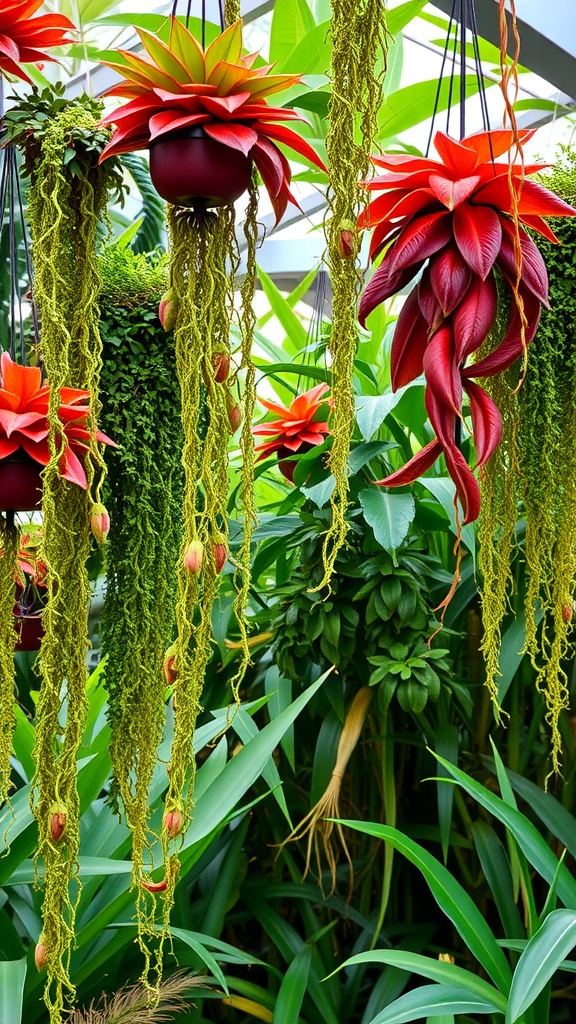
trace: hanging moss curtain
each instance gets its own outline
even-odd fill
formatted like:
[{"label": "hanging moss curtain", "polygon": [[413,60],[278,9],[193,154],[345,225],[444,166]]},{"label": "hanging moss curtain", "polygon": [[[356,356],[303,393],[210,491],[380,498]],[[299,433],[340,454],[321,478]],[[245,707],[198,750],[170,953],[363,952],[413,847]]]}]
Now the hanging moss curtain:
[{"label": "hanging moss curtain", "polygon": [[[494,397],[504,411],[504,442],[489,464],[482,488],[480,568],[482,575],[482,599],[487,682],[495,699],[498,693],[498,662],[503,624],[510,606],[515,566],[514,537],[518,513],[525,515],[526,529],[523,555],[527,577],[525,587],[526,649],[534,669],[537,688],[542,692],[551,738],[553,773],[561,768],[560,714],[569,703],[567,660],[573,649],[573,598],[576,579],[574,536],[576,529],[576,451],[573,441],[576,424],[576,361],[572,336],[576,319],[576,224],[566,218],[555,225],[560,246],[538,239],[548,269],[550,309],[543,311],[535,342],[529,347],[526,377],[518,392],[519,368],[509,371],[505,380],[492,384],[502,392]],[[564,150],[558,167],[545,180],[545,185],[572,204],[576,198],[576,153]]]},{"label": "hanging moss curtain", "polygon": [[[47,605],[44,615],[45,636],[39,659],[41,682],[37,711],[35,762],[32,803],[39,830],[37,859],[44,862],[43,934],[40,943],[48,972],[44,995],[52,1023],[60,1022],[65,996],[73,1000],[74,990],[68,972],[80,885],[78,877],[79,807],[75,765],[86,715],[86,655],[88,647],[87,620],[90,593],[86,563],[90,548],[90,523],[93,501],[98,501],[103,464],[94,436],[99,407],[98,386],[100,359],[97,300],[99,285],[96,251],[97,236],[112,179],[117,180],[114,167],[97,168],[98,154],[109,133],[96,131],[102,106],[85,97],[62,108],[50,119],[40,137],[32,132],[25,159],[30,173],[29,212],[35,270],[34,294],[41,320],[41,356],[51,391],[49,414],[50,460],[43,477],[43,558],[47,567]],[[62,428],[57,416],[61,387],[83,388],[91,392],[91,442],[85,465],[88,483],[87,491],[62,479],[59,473]]]},{"label": "hanging moss curtain", "polygon": [[[101,386],[104,409],[101,423],[106,433],[123,441],[120,449],[106,452],[107,474],[106,505],[112,519],[106,548],[107,582],[101,625],[111,738],[110,750],[114,774],[110,798],[116,809],[124,808],[132,831],[134,883],[138,887],[141,928],[146,932],[146,892],[140,885],[148,843],[148,792],[165,721],[164,656],[173,639],[175,584],[174,568],[180,546],[182,489],[180,398],[174,371],[174,342],[158,319],[158,305],[167,285],[167,259],[154,255],[136,255],[130,250],[117,245],[105,249],[101,259],[100,327],[103,343]],[[142,934],[141,945],[147,957],[149,936]]]},{"label": "hanging moss curtain", "polygon": [[348,493],[347,466],[355,414],[352,378],[358,337],[357,303],[361,280],[357,259],[360,241],[356,225],[357,217],[366,202],[358,183],[370,176],[370,154],[374,151],[378,127],[377,115],[382,99],[382,82],[385,71],[386,39],[385,7],[381,0],[365,0],[351,4],[345,0],[332,0],[331,28],[332,50],[330,73],[331,87],[329,107],[330,126],[326,142],[330,185],[328,194],[329,212],[326,227],[329,269],[333,288],[333,311],[330,349],[332,357],[333,441],[329,465],[337,484],[331,501],[332,522],[324,543],[325,574],[321,586],[328,584],[338,552],[345,542],[348,527],[345,519]]}]

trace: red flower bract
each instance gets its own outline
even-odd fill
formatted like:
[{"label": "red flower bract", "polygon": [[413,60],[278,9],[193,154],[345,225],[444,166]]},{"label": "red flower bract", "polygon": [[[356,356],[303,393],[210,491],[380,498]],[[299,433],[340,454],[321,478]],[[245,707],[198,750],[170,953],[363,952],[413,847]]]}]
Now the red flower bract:
[{"label": "red flower bract", "polygon": [[75,26],[66,16],[58,14],[48,14],[32,17],[42,5],[43,0],[6,0],[0,6],[0,73],[4,72],[30,82],[30,77],[21,69],[20,64],[52,61],[56,59],[45,52],[44,48],[64,45],[74,41],[65,35],[68,30],[75,30]]},{"label": "red flower bract", "polygon": [[101,158],[145,148],[152,142],[184,128],[200,125],[209,137],[250,157],[256,166],[270,197],[277,221],[281,218],[289,201],[298,205],[290,191],[291,170],[287,160],[275,143],[283,143],[325,171],[324,165],[307,141],[279,121],[305,121],[294,109],[268,106],[266,97],[300,82],[300,75],[269,74],[273,65],[253,69],[257,54],[242,56],[242,21],[235,22],[203,50],[194,37],[176,18],[171,17],[169,45],[152,33],[136,28],[146,52],[141,56],[122,50],[118,51],[121,62],[103,62],[128,80],[110,89],[108,94],[126,98],[128,102],[105,117],[103,123],[116,125],[112,139],[103,152]]},{"label": "red flower bract", "polygon": [[[322,383],[296,397],[288,408],[259,398],[262,405],[269,411],[276,414],[279,418],[273,421],[263,423],[253,429],[253,434],[271,438],[255,447],[255,451],[259,452],[259,461],[271,453],[278,453],[286,458],[300,451],[304,453],[314,446],[322,443],[329,430],[327,421],[318,422],[316,418],[322,405],[327,403],[326,395],[329,389],[327,384]],[[287,463],[285,475],[291,481],[293,474],[293,464]]]},{"label": "red flower bract", "polygon": [[[396,325],[391,352],[391,374],[393,391],[424,373],[426,380],[426,409],[438,439],[426,446],[407,465],[378,483],[397,487],[414,481],[443,453],[464,511],[464,522],[472,522],[479,513],[479,488],[473,473],[465,461],[454,439],[456,420],[461,417],[464,392],[469,404],[478,467],[484,464],[500,442],[501,424],[499,411],[484,389],[470,379],[490,376],[509,368],[536,334],[542,303],[547,304],[548,282],[545,265],[537,246],[521,225],[519,229],[520,266],[516,258],[511,187],[515,190],[519,222],[552,241],[558,241],[543,217],[576,215],[576,210],[541,185],[523,177],[543,169],[547,165],[497,162],[515,143],[511,130],[476,133],[458,142],[438,131],[434,143],[441,160],[398,154],[374,158],[374,163],[386,172],[365,184],[370,190],[383,190],[360,217],[359,228],[373,228],[370,251],[373,260],[386,249],[384,258],[362,294],[358,316],[362,325],[375,307],[410,282],[427,262],[420,281],[407,298]],[[507,332],[491,354],[467,367],[465,361],[481,347],[493,326],[497,309],[496,274],[512,296]],[[522,332],[522,319],[514,293],[516,286],[526,322]],[[518,132],[521,145],[535,133],[530,130]]]},{"label": "red flower bract", "polygon": [[[0,459],[6,458],[21,449],[37,462],[44,466],[50,461],[48,416],[50,385],[42,385],[40,368],[22,366],[12,361],[8,352],[3,352],[0,360],[1,370],[0,405]],[[63,428],[64,440],[59,466],[61,476],[85,489],[88,484],[81,459],[88,449],[90,438],[88,423],[90,394],[86,391],[70,388],[61,388],[58,415]],[[103,443],[116,446],[108,437],[97,430],[96,439]]]}]

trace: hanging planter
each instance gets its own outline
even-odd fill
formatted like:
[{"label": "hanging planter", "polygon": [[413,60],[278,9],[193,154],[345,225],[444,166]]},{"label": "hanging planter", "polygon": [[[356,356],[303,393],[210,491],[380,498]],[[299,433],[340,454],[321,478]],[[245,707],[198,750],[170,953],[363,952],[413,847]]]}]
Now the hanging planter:
[{"label": "hanging planter", "polygon": [[0,461],[0,511],[19,511],[30,512],[39,509],[41,505],[42,490],[41,472],[42,466],[33,460],[24,450],[21,449]]},{"label": "hanging planter", "polygon": [[36,523],[28,523],[21,528],[20,547],[17,556],[18,571],[15,586],[14,624],[16,636],[16,650],[32,652],[39,650],[44,631],[42,613],[46,604],[46,566],[41,556],[41,549],[43,533],[42,526]]},{"label": "hanging planter", "polygon": [[252,171],[252,162],[251,158],[210,137],[200,125],[167,135],[168,136],[150,144],[150,173],[153,184],[160,196],[170,203],[199,210],[217,207],[235,202],[249,187]]},{"label": "hanging planter", "polygon": [[237,20],[204,50],[191,32],[172,15],[168,45],[150,32],[136,28],[147,55],[143,57],[119,49],[117,62],[103,62],[128,81],[109,90],[109,95],[120,95],[130,101],[106,116],[102,123],[116,125],[112,138],[100,158],[150,147],[152,179],[161,195],[173,204],[203,209],[231,203],[246,191],[250,183],[253,161],[261,176],[279,221],[289,201],[296,203],[289,189],[291,174],[289,164],[275,143],[282,142],[324,171],[324,165],[310,145],[293,130],[278,122],[306,120],[290,108],[269,106],[266,97],[301,82],[300,75],[270,74],[271,66],[252,68],[257,55],[242,56],[242,22]]}]

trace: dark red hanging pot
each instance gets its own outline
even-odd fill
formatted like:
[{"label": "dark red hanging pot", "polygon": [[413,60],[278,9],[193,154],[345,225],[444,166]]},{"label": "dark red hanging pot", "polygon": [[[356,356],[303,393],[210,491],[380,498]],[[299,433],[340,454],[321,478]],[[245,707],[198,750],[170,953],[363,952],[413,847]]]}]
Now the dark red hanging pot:
[{"label": "dark red hanging pot", "polygon": [[0,461],[0,511],[33,511],[40,508],[42,497],[42,482],[40,476],[43,467],[21,449]]},{"label": "dark red hanging pot", "polygon": [[15,650],[21,652],[30,652],[39,650],[44,631],[42,616],[39,610],[34,610],[35,605],[31,608],[24,611],[21,602],[24,591],[20,585],[16,583],[16,602],[14,606],[14,621],[17,637]]},{"label": "dark red hanging pot", "polygon": [[150,145],[150,173],[153,184],[160,196],[172,204],[201,210],[233,203],[247,190],[251,179],[252,161],[242,153],[209,137],[201,126],[192,126],[159,139]]}]

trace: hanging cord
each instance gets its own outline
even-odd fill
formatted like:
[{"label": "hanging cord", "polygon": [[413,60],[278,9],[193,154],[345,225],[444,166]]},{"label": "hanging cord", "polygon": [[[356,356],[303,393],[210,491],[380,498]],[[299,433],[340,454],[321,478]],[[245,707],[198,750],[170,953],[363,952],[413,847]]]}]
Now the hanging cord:
[{"label": "hanging cord", "polygon": [[[202,49],[206,49],[206,0],[202,0],[201,7],[201,41]],[[226,24],[224,5],[224,0],[218,0],[218,5],[220,30],[224,31]],[[188,30],[191,16],[192,0],[187,0],[185,20],[185,25]],[[171,17],[177,17],[177,13],[179,0],[173,0],[171,12]]]}]

